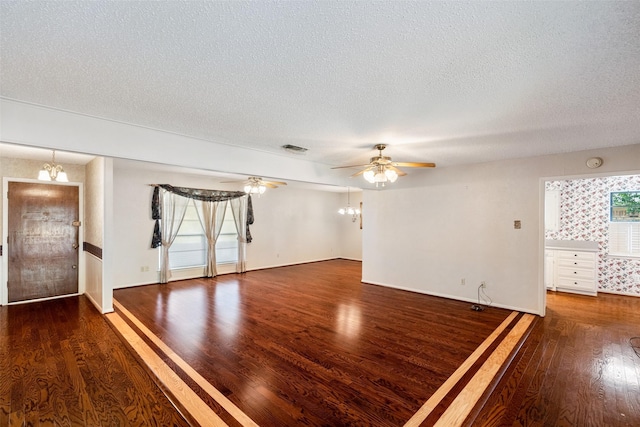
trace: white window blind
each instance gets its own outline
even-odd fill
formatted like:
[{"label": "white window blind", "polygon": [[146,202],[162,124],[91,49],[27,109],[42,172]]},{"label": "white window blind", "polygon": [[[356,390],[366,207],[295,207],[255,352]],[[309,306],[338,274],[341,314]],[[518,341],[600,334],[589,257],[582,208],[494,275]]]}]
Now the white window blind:
[{"label": "white window blind", "polygon": [[237,233],[233,213],[231,209],[231,203],[228,202],[223,225],[221,229],[220,234],[216,243],[216,260],[217,264],[236,263],[238,254],[238,246]]},{"label": "white window blind", "polygon": [[609,225],[609,255],[623,256],[640,257],[640,223],[622,222],[611,222]]},{"label": "white window blind", "polygon": [[[187,207],[179,232],[169,250],[169,261],[170,269],[176,269],[196,267],[204,267],[206,263],[207,243],[206,237],[200,223],[196,209],[192,202]],[[233,218],[233,214],[230,208],[230,204],[227,204],[224,223],[216,244],[216,258],[217,264],[234,263],[237,261],[237,234]]]}]

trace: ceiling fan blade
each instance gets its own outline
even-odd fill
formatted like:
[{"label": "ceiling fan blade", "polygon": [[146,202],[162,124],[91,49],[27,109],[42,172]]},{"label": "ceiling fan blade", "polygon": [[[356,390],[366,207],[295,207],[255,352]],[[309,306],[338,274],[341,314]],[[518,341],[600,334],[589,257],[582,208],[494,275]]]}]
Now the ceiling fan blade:
[{"label": "ceiling fan blade", "polygon": [[283,186],[288,184],[286,182],[274,181],[263,181],[261,182],[265,184],[272,184],[278,186]]},{"label": "ceiling fan blade", "polygon": [[399,176],[405,176],[408,174],[393,166],[387,166],[387,168],[392,170],[396,172],[398,175]]},{"label": "ceiling fan blade", "polygon": [[359,167],[363,167],[370,166],[370,164],[362,164],[358,165],[352,165],[344,166],[332,167],[331,169],[349,168]]},{"label": "ceiling fan blade", "polygon": [[393,162],[393,166],[408,167],[432,167],[430,168],[436,167],[436,163],[431,163],[411,162]]},{"label": "ceiling fan blade", "polygon": [[223,181],[219,183],[242,183],[246,181],[242,180],[235,180],[233,181]]},{"label": "ceiling fan blade", "polygon": [[362,170],[358,172],[357,172],[350,176],[351,177],[355,177],[359,176],[363,174],[368,170],[371,168],[367,168]]},{"label": "ceiling fan blade", "polygon": [[270,182],[264,182],[264,181],[260,183],[262,185],[269,188],[278,188],[278,186]]}]

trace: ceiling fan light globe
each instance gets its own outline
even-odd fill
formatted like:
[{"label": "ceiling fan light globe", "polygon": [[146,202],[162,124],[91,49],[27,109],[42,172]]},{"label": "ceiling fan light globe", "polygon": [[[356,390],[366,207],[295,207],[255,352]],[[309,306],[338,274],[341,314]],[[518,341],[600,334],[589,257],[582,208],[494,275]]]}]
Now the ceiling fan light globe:
[{"label": "ceiling fan light globe", "polygon": [[259,194],[263,194],[266,190],[266,186],[262,185],[259,185],[257,189],[257,191]]},{"label": "ceiling fan light globe", "polygon": [[363,173],[363,175],[364,179],[368,182],[370,183],[374,183],[375,182],[374,175],[375,175],[373,170],[368,170]]},{"label": "ceiling fan light globe", "polygon": [[338,210],[338,213],[342,215],[344,215],[346,212],[344,208],[342,208]]},{"label": "ceiling fan light globe", "polygon": [[388,180],[388,179],[384,172],[377,172],[374,177],[374,182],[379,183],[387,182]]},{"label": "ceiling fan light globe", "polygon": [[245,185],[244,188],[244,192],[248,194],[251,194],[252,192],[252,186],[250,185]]},{"label": "ceiling fan light globe", "polygon": [[387,169],[386,171],[385,169],[385,174],[388,179],[391,183],[395,182],[397,180],[398,176],[397,172],[391,169]]}]

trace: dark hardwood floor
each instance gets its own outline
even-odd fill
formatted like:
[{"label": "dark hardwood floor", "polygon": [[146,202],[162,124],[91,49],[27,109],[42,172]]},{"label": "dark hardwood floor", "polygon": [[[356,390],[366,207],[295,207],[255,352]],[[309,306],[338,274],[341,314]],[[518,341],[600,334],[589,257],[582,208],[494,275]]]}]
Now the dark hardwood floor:
[{"label": "dark hardwood floor", "polygon": [[220,277],[117,290],[114,296],[120,303],[260,426],[328,425],[402,426],[511,312],[493,308],[480,313],[469,310],[471,304],[359,283],[361,262],[336,260]]},{"label": "dark hardwood floor", "polygon": [[[402,426],[480,343],[508,316],[508,311],[492,308],[480,314],[469,309],[470,304],[359,283],[361,263],[339,260],[219,277],[117,290],[114,297],[217,389],[261,426],[322,425]],[[71,297],[47,302],[0,307],[0,425],[188,425],[130,350],[85,297]],[[464,423],[469,426],[640,426],[640,359],[630,346],[629,338],[640,335],[640,298],[601,294],[597,298],[550,292],[546,318],[535,321],[525,342]],[[217,413],[220,409],[192,379],[184,379]],[[441,406],[422,425],[434,425]],[[167,364],[183,376],[180,366],[165,357]],[[228,414],[222,418],[231,426],[240,425]],[[445,406],[454,396],[445,396]]]},{"label": "dark hardwood floor", "polygon": [[51,301],[0,307],[0,426],[149,426],[179,426],[188,425],[107,323],[85,297],[70,297]]},{"label": "dark hardwood floor", "polygon": [[471,425],[496,426],[608,426],[640,426],[640,359],[630,344],[630,338],[640,336],[640,298],[600,293],[596,298],[558,292],[547,292],[547,316],[533,329],[521,354],[511,365],[490,397],[478,417]]}]

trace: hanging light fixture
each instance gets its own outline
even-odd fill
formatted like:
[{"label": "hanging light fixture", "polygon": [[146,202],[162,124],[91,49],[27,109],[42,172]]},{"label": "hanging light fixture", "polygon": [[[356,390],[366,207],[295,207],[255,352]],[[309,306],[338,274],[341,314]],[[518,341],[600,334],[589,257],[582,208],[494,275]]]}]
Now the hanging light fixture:
[{"label": "hanging light fixture", "polygon": [[260,195],[264,193],[267,187],[261,177],[249,177],[244,186],[244,192],[248,194],[256,194]]},{"label": "hanging light fixture", "polygon": [[261,183],[253,182],[249,183],[244,186],[244,192],[248,194],[263,194],[266,190],[266,186],[262,185]]},{"label": "hanging light fixture", "polygon": [[342,215],[351,215],[352,217],[352,222],[356,221],[358,216],[361,212],[360,209],[351,207],[350,204],[350,189],[348,186],[348,201],[347,206],[338,210],[338,213]]},{"label": "hanging light fixture", "polygon": [[387,181],[392,183],[396,181],[398,177],[398,173],[394,170],[390,168],[383,164],[380,164],[365,171],[363,174],[364,179],[370,183],[375,183],[377,188],[380,185],[384,186]]},{"label": "hanging light fixture", "polygon": [[68,178],[66,173],[61,165],[55,163],[55,150],[53,150],[52,159],[51,164],[47,163],[44,164],[38,175],[38,180],[47,181],[68,182]]}]

